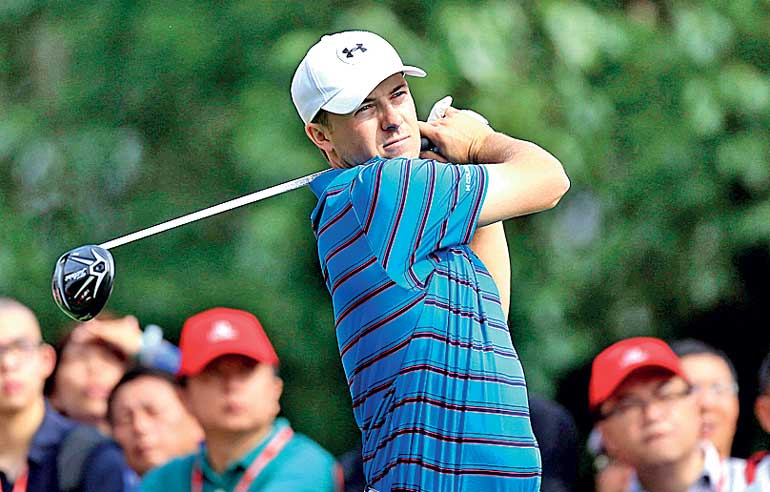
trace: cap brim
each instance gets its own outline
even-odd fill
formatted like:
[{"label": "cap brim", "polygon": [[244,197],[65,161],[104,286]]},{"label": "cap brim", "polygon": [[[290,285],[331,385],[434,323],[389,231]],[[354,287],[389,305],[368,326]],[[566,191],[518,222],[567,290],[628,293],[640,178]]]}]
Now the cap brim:
[{"label": "cap brim", "polygon": [[229,355],[237,355],[249,358],[258,362],[262,362],[259,354],[246,350],[243,346],[229,345],[219,345],[211,350],[200,355],[192,360],[188,359],[187,364],[180,366],[177,374],[180,376],[194,376],[200,373],[210,363],[217,358]]},{"label": "cap brim", "polygon": [[418,77],[424,77],[427,75],[425,71],[417,67],[403,65],[400,70],[392,71],[387,71],[383,73],[372,72],[367,81],[350,90],[344,90],[337,93],[324,104],[321,109],[334,114],[348,114],[354,111],[379,84],[389,77],[397,73]]},{"label": "cap brim", "polygon": [[591,409],[594,413],[604,402],[609,399],[623,382],[635,372],[645,369],[660,369],[669,373],[673,376],[679,376],[687,381],[685,374],[678,368],[666,364],[645,362],[637,365],[631,365],[627,367],[622,371],[618,373],[616,377],[613,381],[606,383],[602,390],[595,395],[595,402]]}]

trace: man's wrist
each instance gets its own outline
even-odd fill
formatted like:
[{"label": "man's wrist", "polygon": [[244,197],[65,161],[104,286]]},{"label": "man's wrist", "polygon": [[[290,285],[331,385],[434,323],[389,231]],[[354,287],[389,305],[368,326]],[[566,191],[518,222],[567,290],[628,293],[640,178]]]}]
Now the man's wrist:
[{"label": "man's wrist", "polygon": [[483,159],[485,151],[488,142],[492,137],[498,133],[490,128],[490,132],[485,135],[481,135],[477,138],[473,139],[469,147],[468,160],[469,163],[486,163],[490,159]]}]

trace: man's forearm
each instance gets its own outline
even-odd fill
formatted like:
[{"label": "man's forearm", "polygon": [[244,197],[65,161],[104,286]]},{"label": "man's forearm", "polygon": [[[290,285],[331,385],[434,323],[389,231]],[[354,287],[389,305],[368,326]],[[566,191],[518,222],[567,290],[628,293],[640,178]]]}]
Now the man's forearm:
[{"label": "man's forearm", "polygon": [[472,149],[472,156],[476,162],[486,164],[489,177],[488,191],[479,221],[483,225],[513,217],[534,213],[554,207],[569,188],[570,184],[561,164],[555,157],[534,143],[518,139],[496,132],[485,137],[481,143]]}]

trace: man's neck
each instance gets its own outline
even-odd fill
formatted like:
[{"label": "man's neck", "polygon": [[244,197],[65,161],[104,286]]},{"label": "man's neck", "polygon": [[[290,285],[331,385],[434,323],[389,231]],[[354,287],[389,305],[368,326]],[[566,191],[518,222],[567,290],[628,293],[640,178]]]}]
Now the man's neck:
[{"label": "man's neck", "polygon": [[33,438],[42,423],[45,413],[45,403],[42,397],[28,407],[18,412],[0,414],[0,468],[6,475],[8,479],[13,480],[22,472],[26,464],[26,458]]},{"label": "man's neck", "polygon": [[228,464],[242,457],[255,448],[265,440],[273,428],[272,424],[256,431],[244,433],[236,433],[217,431],[207,431],[205,437],[208,461],[212,468],[218,473],[223,473],[226,469]]},{"label": "man's neck", "polygon": [[640,482],[646,491],[651,492],[686,492],[699,478],[703,472],[705,464],[705,457],[703,451],[697,446],[692,452],[688,454],[680,460],[662,465],[647,467],[637,467],[637,474]]}]

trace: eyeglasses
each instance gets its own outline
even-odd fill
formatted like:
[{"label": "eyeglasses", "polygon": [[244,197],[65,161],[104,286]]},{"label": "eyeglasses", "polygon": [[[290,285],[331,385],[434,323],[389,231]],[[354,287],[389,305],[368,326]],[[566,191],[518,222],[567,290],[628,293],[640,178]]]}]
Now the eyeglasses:
[{"label": "eyeglasses", "polygon": [[16,360],[21,359],[23,360],[25,356],[31,355],[35,351],[44,343],[41,341],[18,340],[5,345],[0,345],[0,361],[5,360],[10,355]]},{"label": "eyeglasses", "polygon": [[738,384],[734,382],[730,384],[720,383],[712,383],[703,385],[699,384],[692,384],[693,393],[707,395],[715,397],[718,397],[737,394],[739,390]]},{"label": "eyeglasses", "polygon": [[652,394],[652,398],[644,399],[638,397],[632,396],[625,397],[619,400],[616,405],[606,412],[599,415],[599,419],[602,420],[614,417],[622,417],[623,419],[636,420],[641,417],[648,406],[654,404],[667,411],[671,409],[676,402],[692,394],[693,394],[693,386],[689,386],[679,389],[672,389],[664,386],[659,388]]}]

